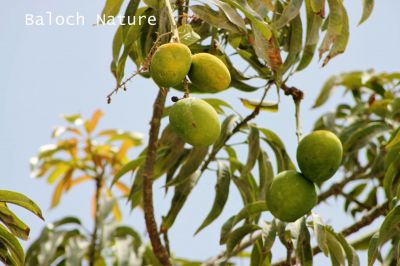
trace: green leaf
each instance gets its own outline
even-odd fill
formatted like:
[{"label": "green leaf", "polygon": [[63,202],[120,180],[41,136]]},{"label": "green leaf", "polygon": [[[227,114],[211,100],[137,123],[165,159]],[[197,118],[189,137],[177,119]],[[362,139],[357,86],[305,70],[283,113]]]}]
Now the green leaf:
[{"label": "green leaf", "polygon": [[259,199],[262,200],[266,198],[266,195],[269,187],[272,182],[274,175],[272,165],[270,160],[266,152],[264,151],[260,151],[258,158],[258,167],[260,179],[259,184],[260,189],[259,190]]},{"label": "green leaf", "polygon": [[289,48],[288,54],[287,56],[283,66],[283,73],[290,69],[291,66],[296,63],[299,58],[299,55],[301,51],[302,47],[302,36],[303,32],[302,27],[302,23],[300,15],[297,15],[290,23],[290,27]]},{"label": "green leaf", "polygon": [[228,238],[230,233],[235,225],[234,224],[236,217],[236,215],[233,215],[223,224],[220,232],[220,239],[219,244],[221,245],[225,244]]},{"label": "green leaf", "polygon": [[305,46],[303,50],[301,59],[297,68],[297,71],[303,70],[308,66],[311,61],[313,57],[318,43],[319,37],[319,32],[322,24],[322,20],[321,16],[314,13],[311,7],[310,0],[305,0],[306,10],[307,25]]},{"label": "green leaf", "polygon": [[240,100],[245,107],[251,110],[255,110],[258,107],[260,111],[278,112],[279,106],[279,102],[274,102],[264,101],[260,102],[259,100],[252,100],[241,98],[240,99]]},{"label": "green leaf", "polygon": [[369,244],[373,236],[374,234],[375,236],[376,231],[372,231],[372,232],[365,234],[358,238],[354,240],[352,240],[350,244],[357,250],[368,250]]},{"label": "green leaf", "polygon": [[242,221],[242,220],[247,219],[255,215],[259,215],[260,213],[268,210],[267,206],[264,200],[262,201],[258,201],[250,203],[244,206],[237,215],[235,215],[228,219],[223,225],[221,229],[220,244],[225,244],[227,240],[230,233],[235,226],[237,224]]},{"label": "green leaf", "polygon": [[386,170],[384,177],[383,183],[383,187],[388,198],[391,198],[395,195],[393,195],[396,191],[397,186],[399,186],[398,182],[394,182],[399,178],[400,168],[400,156],[398,155],[397,155]]},{"label": "green leaf", "polygon": [[[248,204],[254,201],[255,201],[256,195],[255,190],[256,190],[254,178],[251,174],[249,174],[247,179],[241,179],[233,175],[232,179],[238,190],[241,196],[242,200],[244,204]],[[237,169],[243,169],[243,164],[242,166],[240,162],[234,162],[239,165]]]},{"label": "green leaf", "polygon": [[300,265],[305,266],[312,266],[313,262],[313,256],[310,241],[310,235],[306,225],[305,218],[301,218],[300,220],[297,220],[294,224],[295,229],[292,231],[292,235],[296,240],[296,245],[295,249],[296,257],[299,259]]},{"label": "green leaf", "polygon": [[112,55],[113,57],[110,68],[112,73],[116,79],[118,74],[117,71],[118,61],[119,59],[123,44],[123,28],[121,25],[117,30],[114,36],[112,46]]},{"label": "green leaf", "polygon": [[41,211],[39,207],[30,199],[24,195],[20,193],[15,192],[6,190],[0,190],[0,202],[11,203],[19,206],[24,208],[29,211],[30,211],[43,220],[42,212]]},{"label": "green leaf", "polygon": [[264,242],[264,246],[263,248],[265,252],[269,252],[271,249],[275,241],[277,233],[277,228],[275,219],[274,218],[271,222],[271,223],[264,222],[263,226],[262,227],[262,238]]},{"label": "green leaf", "polygon": [[111,19],[108,17],[113,17],[117,15],[119,12],[122,5],[124,1],[122,0],[106,0],[106,3],[103,9],[102,14],[101,16],[106,18],[106,21],[108,21]]},{"label": "green leaf", "polygon": [[394,147],[395,146],[400,143],[400,130],[398,130],[396,134],[393,135],[393,136],[388,142],[385,147],[386,149],[390,149]]},{"label": "green leaf", "polygon": [[233,250],[242,240],[245,236],[255,231],[260,229],[260,227],[256,225],[252,224],[246,224],[230,233],[226,243],[227,249],[227,253],[230,254]]},{"label": "green leaf", "polygon": [[359,25],[366,21],[370,16],[373,10],[374,6],[374,0],[363,0],[363,9],[362,16],[359,22]]},{"label": "green leaf", "polygon": [[282,16],[279,16],[278,20],[273,23],[273,25],[276,29],[280,29],[281,28],[287,24],[299,14],[301,6],[302,6],[303,0],[290,0],[290,1],[286,7],[284,9],[281,15]]},{"label": "green leaf", "polygon": [[[140,35],[142,27],[144,32],[144,27],[150,25],[142,25],[137,24],[133,25],[130,25],[124,28],[122,31],[124,47],[123,52],[117,62],[111,65],[111,70],[117,80],[117,84],[121,83],[124,76],[125,67],[128,56],[133,54],[137,55],[137,60],[134,60],[138,68],[140,67],[144,60],[147,54],[143,55],[142,52],[143,49],[141,41]],[[142,8],[138,8],[139,1],[131,1],[129,5],[129,9],[136,17],[143,16],[147,17],[152,15],[152,9],[143,7]],[[114,39],[117,47],[113,48],[117,53],[120,40],[119,41],[120,36],[115,36]],[[151,34],[150,29],[147,29],[147,33]],[[116,34],[122,34],[118,30]]]},{"label": "green leaf", "polygon": [[239,32],[239,30],[235,24],[231,23],[227,17],[225,17],[224,13],[220,11],[218,12],[214,10],[207,6],[195,5],[190,7],[193,12],[194,13],[201,19],[203,20],[212,26],[216,27],[217,28],[221,28],[227,30],[231,32]]},{"label": "green leaf", "polygon": [[208,103],[220,114],[224,114],[224,109],[223,111],[222,107],[230,108],[229,109],[233,110],[233,107],[225,101],[221,100],[222,99],[212,98],[203,98],[202,100],[206,101]]},{"label": "green leaf", "polygon": [[24,252],[22,247],[18,241],[12,234],[7,231],[5,227],[0,224],[0,242],[4,244],[6,246],[10,253],[12,258],[19,264],[16,265],[23,265],[24,263],[24,259],[25,257]]},{"label": "green leaf", "polygon": [[270,40],[272,33],[267,23],[263,21],[263,19],[259,17],[259,15],[248,5],[247,1],[244,1],[240,3],[237,2],[232,0],[224,0],[222,1],[228,3],[232,6],[240,10],[246,17],[246,18],[250,20],[255,29],[256,29],[261,32],[263,36],[266,40]]},{"label": "green leaf", "polygon": [[340,243],[335,237],[333,234],[327,234],[327,242],[331,260],[333,266],[340,265],[340,266],[344,266],[345,264],[345,256],[344,251]]},{"label": "green leaf", "polygon": [[250,203],[242,208],[239,213],[235,216],[234,223],[234,225],[238,224],[242,220],[250,218],[252,216],[257,215],[268,210],[266,203],[263,199],[262,201],[257,201]]},{"label": "green leaf", "polygon": [[264,136],[263,140],[270,146],[274,153],[277,161],[278,172],[281,172],[285,170],[295,169],[294,165],[291,160],[282,141],[277,134],[270,130],[265,128],[259,128],[260,131]]},{"label": "green leaf", "polygon": [[250,259],[250,266],[256,266],[265,265],[269,265],[271,261],[271,252],[264,251],[263,242],[261,238],[259,237],[258,237],[253,246]]},{"label": "green leaf", "polygon": [[309,1],[311,2],[311,7],[314,13],[318,14],[322,14],[322,13],[324,9],[325,4],[325,0],[313,0]]},{"label": "green leaf", "polygon": [[249,174],[254,167],[255,164],[260,151],[260,139],[259,132],[258,128],[250,124],[249,129],[249,134],[247,139],[248,143],[248,154],[247,158],[246,163],[241,173],[240,179],[246,179],[248,174]]},{"label": "green leaf", "polygon": [[167,231],[173,224],[177,216],[182,208],[188,197],[191,191],[197,182],[200,176],[200,171],[196,171],[188,177],[187,181],[177,185],[174,190],[174,195],[172,199],[171,206],[167,214],[163,219],[161,226],[161,232]]},{"label": "green leaf", "polygon": [[325,103],[328,99],[331,94],[331,93],[337,84],[337,83],[339,79],[337,76],[331,76],[324,84],[313,106],[313,108],[315,108],[319,107]]},{"label": "green leaf", "polygon": [[[329,17],[327,25],[327,31],[319,49],[319,57],[322,58],[322,55],[330,49],[331,49],[338,38],[343,32],[344,22],[344,16],[348,15],[344,13],[345,10],[342,4],[341,0],[328,0],[329,10],[330,10]],[[324,66],[329,60],[329,59],[333,57],[328,55],[324,62]]]},{"label": "green leaf", "polygon": [[324,67],[329,61],[331,59],[339,54],[343,53],[346,49],[349,38],[349,25],[348,16],[345,8],[343,6],[342,8],[342,14],[343,12],[342,19],[343,19],[342,24],[341,34],[337,37],[333,44],[329,53],[326,57],[323,63]]},{"label": "green leaf", "polygon": [[18,261],[12,256],[6,246],[0,241],[0,261],[4,263],[6,265],[18,265]]},{"label": "green leaf", "polygon": [[195,43],[202,38],[195,32],[190,24],[185,24],[178,27],[178,29],[180,42],[188,46],[189,46],[194,43]]},{"label": "green leaf", "polygon": [[132,171],[133,172],[142,164],[145,158],[144,156],[141,156],[129,162],[124,165],[115,175],[112,181],[112,185],[113,185],[123,176],[127,173]]},{"label": "green leaf", "polygon": [[258,201],[250,203],[246,205],[242,208],[238,214],[233,216],[224,223],[221,230],[220,244],[224,244],[227,240],[230,233],[235,226],[236,225],[243,220],[251,218],[253,216],[258,215],[263,212],[268,210],[265,200],[261,200],[263,201]]},{"label": "green leaf", "polygon": [[380,228],[379,233],[379,245],[383,246],[382,245],[389,240],[394,236],[399,234],[400,218],[400,205],[399,205],[395,207],[387,214]]},{"label": "green leaf", "polygon": [[318,214],[313,214],[315,213],[312,214],[313,220],[313,225],[315,237],[318,245],[326,257],[329,253],[329,250],[327,242],[327,234],[325,230],[325,225],[321,218]]},{"label": "green leaf", "polygon": [[29,235],[30,230],[28,226],[15,215],[8,207],[5,203],[0,203],[0,221],[5,224],[10,231],[12,233],[16,236],[24,240],[27,240]]},{"label": "green leaf", "polygon": [[231,22],[237,26],[241,29],[245,31],[247,31],[245,22],[243,18],[237,13],[237,11],[228,4],[218,0],[208,0],[212,3],[219,7],[225,14],[225,15],[229,20]]},{"label": "green leaf", "polygon": [[379,241],[380,237],[379,236],[379,232],[376,232],[371,238],[368,249],[368,266],[373,266],[376,259],[378,255],[379,251]]},{"label": "green leaf", "polygon": [[81,225],[81,222],[79,218],[72,216],[68,216],[58,220],[57,220],[51,223],[51,226],[55,227],[59,227],[59,226],[75,224],[77,225]]},{"label": "green leaf", "polygon": [[225,141],[227,138],[227,137],[231,135],[234,128],[240,120],[240,118],[238,115],[232,114],[225,118],[226,119],[222,122],[221,129],[221,133],[219,137],[213,146],[213,151],[216,151],[223,147]]},{"label": "green leaf", "polygon": [[167,186],[175,186],[186,182],[186,180],[190,178],[198,169],[201,165],[208,152],[208,147],[202,147],[198,146],[200,147],[193,147],[191,151],[182,166],[177,176],[169,182],[168,181]]},{"label": "green leaf", "polygon": [[355,250],[347,241],[343,235],[339,233],[335,233],[335,236],[342,246],[345,252],[349,266],[360,266],[360,263],[359,258]]},{"label": "green leaf", "polygon": [[229,195],[229,191],[231,175],[229,167],[225,163],[218,161],[217,182],[215,188],[215,197],[213,205],[209,213],[199,228],[197,229],[195,235],[199,232],[204,228],[213,222],[222,212]]},{"label": "green leaf", "polygon": [[344,151],[352,151],[357,150],[363,147],[370,142],[372,138],[375,138],[385,133],[389,129],[386,123],[380,122],[371,122],[366,125],[366,126],[359,128],[353,132],[349,138],[343,142],[343,145]]}]

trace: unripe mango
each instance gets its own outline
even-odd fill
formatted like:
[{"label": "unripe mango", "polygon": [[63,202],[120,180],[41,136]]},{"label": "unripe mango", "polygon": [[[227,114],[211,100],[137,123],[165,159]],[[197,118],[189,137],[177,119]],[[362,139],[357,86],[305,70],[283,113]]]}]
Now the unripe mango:
[{"label": "unripe mango", "polygon": [[314,182],[320,184],[333,176],[336,172],[341,164],[343,151],[342,144],[338,137],[330,131],[323,130],[319,130],[313,132],[302,139],[299,144],[297,150],[297,162],[302,173],[305,177]]},{"label": "unripe mango", "polygon": [[168,43],[160,46],[154,54],[151,62],[150,69],[150,74],[153,79],[158,86],[162,87],[171,87],[181,83],[190,70],[191,62],[191,52],[189,48],[185,45],[180,43]]},{"label": "unripe mango", "polygon": [[189,97],[181,100],[174,104],[170,110],[169,117],[170,124],[175,132],[186,142],[194,146],[208,146],[214,143],[220,135],[221,127],[217,112],[215,110],[212,106],[203,100]]},{"label": "unripe mango", "polygon": [[206,53],[200,53],[192,56],[192,64],[188,75],[191,81],[196,87],[200,92],[209,93],[214,93],[222,91],[228,88],[230,84],[231,80],[230,72],[224,63],[217,57],[213,55]]},{"label": "unripe mango", "polygon": [[305,178],[303,175],[293,170],[290,170],[279,173],[273,180],[267,192],[266,202],[270,212],[277,218],[286,222],[293,222],[308,213],[317,203],[317,195],[314,183]]}]

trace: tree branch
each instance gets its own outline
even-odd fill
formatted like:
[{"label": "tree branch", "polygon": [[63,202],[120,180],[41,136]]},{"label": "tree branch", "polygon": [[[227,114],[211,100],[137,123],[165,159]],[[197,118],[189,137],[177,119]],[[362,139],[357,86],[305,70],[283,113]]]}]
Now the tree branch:
[{"label": "tree branch", "polygon": [[96,176],[95,181],[95,215],[94,226],[93,231],[91,235],[91,241],[88,253],[89,253],[89,266],[94,266],[96,262],[97,252],[98,252],[97,245],[97,238],[99,227],[99,217],[100,199],[101,189],[103,185],[104,168],[101,173]]},{"label": "tree branch", "polygon": [[143,177],[143,203],[144,215],[147,229],[155,256],[156,256],[162,265],[167,266],[172,265],[170,261],[167,249],[162,245],[158,230],[157,224],[154,216],[153,197],[152,189],[153,181],[154,168],[156,157],[156,152],[158,144],[158,137],[160,129],[160,123],[162,116],[168,90],[164,88],[160,88],[159,92],[155,101],[153,108],[153,114],[150,125],[149,139],[142,177]]},{"label": "tree branch", "polygon": [[282,83],[281,86],[281,88],[288,97],[288,95],[292,96],[292,97],[295,102],[299,102],[299,101],[303,100],[304,96],[304,95],[303,91],[297,88],[292,86],[292,87],[287,86],[285,83]]},{"label": "tree branch", "polygon": [[356,172],[352,175],[343,179],[343,180],[338,182],[331,185],[329,189],[319,194],[318,200],[318,204],[325,200],[334,195],[338,195],[342,193],[344,187],[349,183],[356,180],[367,179],[376,175],[368,174],[364,174],[363,170],[359,170],[361,171]]}]

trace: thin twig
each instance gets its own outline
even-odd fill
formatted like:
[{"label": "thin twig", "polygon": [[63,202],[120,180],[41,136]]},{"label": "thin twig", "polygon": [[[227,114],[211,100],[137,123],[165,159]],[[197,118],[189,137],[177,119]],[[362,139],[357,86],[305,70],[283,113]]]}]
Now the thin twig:
[{"label": "thin twig", "polygon": [[180,42],[179,35],[178,27],[174,17],[173,12],[171,5],[170,0],[165,0],[165,4],[168,12],[167,12],[169,17],[169,21],[171,26],[171,30],[173,34],[172,41],[175,42]]},{"label": "thin twig", "polygon": [[302,101],[304,97],[304,92],[299,89],[295,87],[290,87],[288,86],[284,83],[282,83],[280,87],[283,91],[284,91],[285,95],[291,95],[295,104],[295,108],[296,128],[296,134],[298,142],[300,142],[302,133],[301,131],[300,116],[300,109],[301,101]]},{"label": "thin twig", "polygon": [[161,38],[167,35],[169,35],[173,32],[168,32],[161,34],[157,34],[157,37],[152,46],[141,67],[138,69],[121,83],[116,85],[116,86],[107,96],[107,103],[110,104],[111,102],[112,96],[117,93],[122,87],[125,92],[127,89],[127,85],[133,78],[142,73],[144,73],[148,71],[149,70],[152,58],[155,52],[159,46],[161,42]]},{"label": "thin twig", "polygon": [[147,69],[145,70],[146,69],[142,66],[132,74],[124,81],[115,87],[107,96],[107,103],[109,104],[111,103],[111,99],[113,95],[117,93],[122,87],[125,92],[126,90],[126,84],[132,80],[135,77],[139,74],[140,74],[147,71]]},{"label": "thin twig", "polygon": [[295,101],[295,110],[296,128],[296,134],[298,143],[300,142],[302,134],[301,126],[300,121],[300,109],[301,101],[299,100],[297,101]]}]

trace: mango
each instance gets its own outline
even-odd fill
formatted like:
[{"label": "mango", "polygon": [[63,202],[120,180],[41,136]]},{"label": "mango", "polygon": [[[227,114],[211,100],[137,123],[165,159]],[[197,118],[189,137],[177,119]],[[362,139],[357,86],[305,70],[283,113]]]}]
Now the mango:
[{"label": "mango", "polygon": [[156,51],[153,56],[150,67],[150,74],[153,79],[158,86],[163,87],[172,87],[177,85],[182,82],[188,73],[190,69],[192,58],[191,52],[189,48],[185,45],[180,43],[168,43],[160,46]]},{"label": "mango", "polygon": [[229,87],[231,80],[230,72],[224,63],[217,57],[213,55],[206,53],[200,53],[192,56],[192,64],[188,75],[191,81],[199,92],[208,93],[214,93],[219,92],[225,90]]},{"label": "mango", "polygon": [[342,143],[336,135],[329,131],[325,130],[318,130],[304,137],[300,142],[297,149],[297,159],[298,165],[303,175],[310,180],[316,183],[320,184],[333,176],[336,172],[341,164],[343,151]]},{"label": "mango", "polygon": [[205,101],[197,98],[188,97],[178,101],[171,108],[169,114],[169,119],[171,127],[182,140],[194,146],[208,146],[214,143],[220,135],[221,127],[220,121],[217,113],[213,107]]},{"label": "mango", "polygon": [[301,174],[293,170],[290,170],[279,173],[273,180],[267,192],[266,202],[270,212],[277,218],[285,222],[293,222],[308,213],[317,203],[317,194],[315,185]]}]

